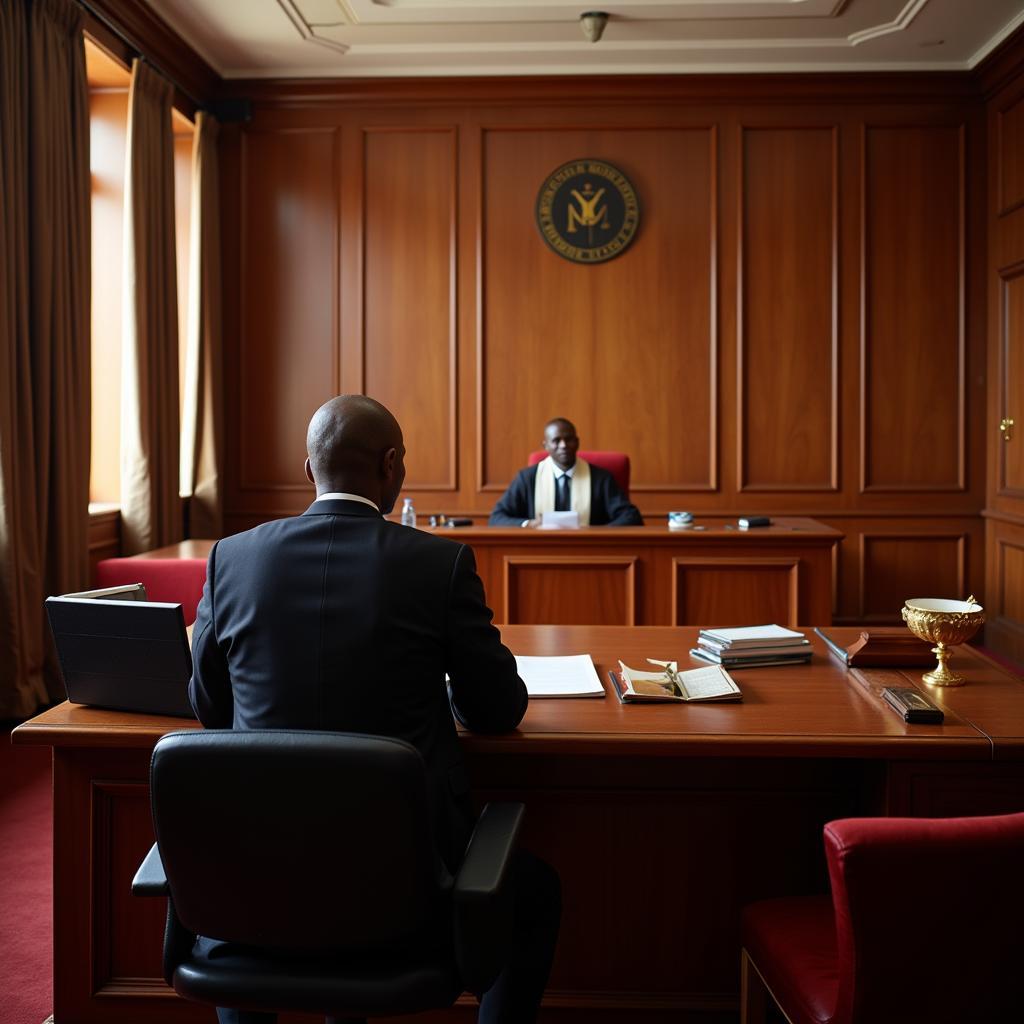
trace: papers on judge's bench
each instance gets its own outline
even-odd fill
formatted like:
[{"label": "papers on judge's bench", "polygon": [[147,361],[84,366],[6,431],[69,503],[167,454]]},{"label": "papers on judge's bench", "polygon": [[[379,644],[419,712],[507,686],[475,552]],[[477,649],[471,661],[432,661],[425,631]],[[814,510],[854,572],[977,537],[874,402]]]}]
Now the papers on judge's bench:
[{"label": "papers on judge's bench", "polygon": [[531,698],[558,697],[605,697],[605,692],[589,654],[563,656],[535,656],[515,655],[517,668]]}]

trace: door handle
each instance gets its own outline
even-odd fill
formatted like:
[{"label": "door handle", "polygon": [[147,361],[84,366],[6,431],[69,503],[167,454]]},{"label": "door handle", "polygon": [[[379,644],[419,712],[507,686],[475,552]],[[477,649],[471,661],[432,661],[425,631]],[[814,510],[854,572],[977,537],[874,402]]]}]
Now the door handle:
[{"label": "door handle", "polygon": [[1000,421],[999,428],[1005,442],[1009,442],[1012,438],[1012,429],[1014,425],[1014,418],[1004,418]]}]

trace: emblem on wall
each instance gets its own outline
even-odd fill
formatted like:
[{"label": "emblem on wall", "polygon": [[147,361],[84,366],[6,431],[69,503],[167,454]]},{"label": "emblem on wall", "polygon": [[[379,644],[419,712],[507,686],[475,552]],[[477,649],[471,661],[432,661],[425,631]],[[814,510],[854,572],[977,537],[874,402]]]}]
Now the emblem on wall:
[{"label": "emblem on wall", "polygon": [[603,160],[580,158],[560,166],[547,177],[539,192],[536,207],[537,224],[543,238],[551,249],[564,258],[577,263],[600,263],[620,255],[634,239],[639,220],[639,204],[632,184],[620,170]]}]

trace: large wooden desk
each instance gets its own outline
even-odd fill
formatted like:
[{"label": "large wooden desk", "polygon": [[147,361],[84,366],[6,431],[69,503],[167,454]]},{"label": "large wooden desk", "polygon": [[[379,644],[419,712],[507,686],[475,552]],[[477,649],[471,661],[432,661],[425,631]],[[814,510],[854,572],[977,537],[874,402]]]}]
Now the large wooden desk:
[{"label": "large wooden desk", "polygon": [[[543,1019],[635,1022],[736,1020],[739,908],[753,898],[827,890],[820,826],[834,817],[869,814],[950,815],[1024,810],[1024,684],[969,649],[957,649],[955,664],[970,680],[965,688],[935,694],[948,713],[942,726],[907,726],[882,703],[873,689],[896,681],[918,683],[918,673],[877,670],[858,676],[841,669],[818,645],[812,666],[736,671],[745,698],[743,704],[622,706],[615,700],[534,700],[520,729],[509,736],[463,736],[478,798],[523,798],[528,806],[525,842],[557,866],[564,880],[564,926]],[[51,744],[54,748],[55,1024],[178,1022],[211,1020],[209,1012],[179,1000],[159,980],[163,902],[130,897],[130,877],[152,840],[147,781],[149,755],[160,734],[197,725],[182,720],[120,714],[62,704],[15,729],[14,742]],[[695,630],[667,628],[511,626],[502,634],[517,653],[591,653],[602,675],[619,658],[639,665],[645,656],[686,658]],[[474,1008],[466,1001],[435,1020],[470,1021]]]},{"label": "large wooden desk", "polygon": [[[595,527],[577,531],[553,531],[483,527],[431,530],[472,546],[487,597],[498,623],[525,624],[679,625],[772,622],[793,626],[802,622],[831,623],[833,599],[833,557],[843,534],[813,519],[776,517],[772,526],[743,532],[724,519],[702,518],[696,522],[703,528],[672,532],[663,521],[642,527]],[[213,541],[197,540],[158,549],[139,558],[207,557]]]}]

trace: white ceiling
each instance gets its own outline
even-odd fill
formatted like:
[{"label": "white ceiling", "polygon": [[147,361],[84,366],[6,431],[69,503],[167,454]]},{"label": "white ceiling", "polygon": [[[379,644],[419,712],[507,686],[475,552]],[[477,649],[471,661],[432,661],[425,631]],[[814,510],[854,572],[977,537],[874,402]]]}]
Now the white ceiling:
[{"label": "white ceiling", "polygon": [[[583,0],[575,5],[553,0],[156,0],[147,3],[225,78],[832,71],[969,70],[1024,20],[1024,0],[608,0]],[[597,8],[611,15],[602,40],[594,45],[584,40],[578,22],[581,12]]]}]

